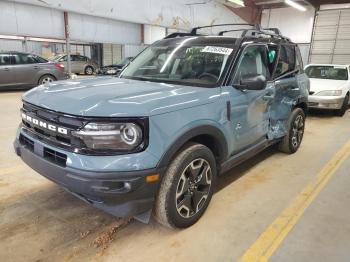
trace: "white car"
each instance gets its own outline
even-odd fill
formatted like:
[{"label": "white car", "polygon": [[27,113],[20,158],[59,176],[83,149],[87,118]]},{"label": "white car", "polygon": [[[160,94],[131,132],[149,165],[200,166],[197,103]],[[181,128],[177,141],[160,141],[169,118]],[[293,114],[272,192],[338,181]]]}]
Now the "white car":
[{"label": "white car", "polygon": [[349,100],[350,82],[349,77],[350,73],[349,69],[349,65],[316,64],[310,64],[305,67],[305,71],[310,79],[310,90],[309,94],[308,103],[309,108],[326,109],[330,109],[335,110],[338,116],[343,116],[347,109],[349,105]]}]

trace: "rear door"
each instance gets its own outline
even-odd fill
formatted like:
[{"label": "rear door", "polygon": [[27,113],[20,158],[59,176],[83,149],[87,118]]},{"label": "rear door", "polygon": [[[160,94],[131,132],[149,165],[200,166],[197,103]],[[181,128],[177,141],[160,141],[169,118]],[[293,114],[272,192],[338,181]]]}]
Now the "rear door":
[{"label": "rear door", "polygon": [[10,87],[15,85],[15,74],[13,69],[13,65],[11,65],[11,55],[9,54],[3,53],[1,54],[0,55],[0,87]]},{"label": "rear door", "polygon": [[79,55],[77,55],[76,58],[75,62],[77,65],[77,70],[79,70],[79,74],[81,71],[81,73],[85,73],[84,70],[85,70],[85,66],[87,63],[87,57]]},{"label": "rear door", "polygon": [[38,84],[38,75],[40,70],[40,66],[34,55],[21,53],[13,53],[14,63],[13,71],[14,69],[16,76],[16,84],[22,86],[34,86]]},{"label": "rear door", "polygon": [[287,122],[292,110],[298,103],[303,102],[299,100],[307,97],[307,92],[308,79],[303,72],[301,59],[296,60],[297,53],[296,44],[281,44],[279,48],[278,59],[274,74],[274,98],[269,110],[270,119],[269,138],[272,139],[276,139],[286,135],[287,129]]}]

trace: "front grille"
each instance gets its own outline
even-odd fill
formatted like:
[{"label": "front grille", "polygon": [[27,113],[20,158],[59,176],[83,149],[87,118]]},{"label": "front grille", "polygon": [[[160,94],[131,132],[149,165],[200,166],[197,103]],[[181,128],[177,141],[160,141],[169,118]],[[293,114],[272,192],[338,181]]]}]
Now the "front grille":
[{"label": "front grille", "polygon": [[19,138],[20,143],[28,149],[33,152],[34,150],[34,141],[21,134]]},{"label": "front grille", "polygon": [[44,150],[43,155],[45,159],[51,162],[61,166],[64,167],[66,166],[67,157],[68,156],[64,154],[48,148],[44,147]]},{"label": "front grille", "polygon": [[35,114],[38,117],[44,120],[63,125],[63,126],[74,129],[80,128],[84,123],[84,121],[78,118],[73,117],[61,114],[56,112],[50,111],[44,108],[38,107],[24,102],[23,106],[23,110],[27,112],[31,112]]},{"label": "front grille", "polygon": [[[74,153],[90,155],[112,155],[139,152],[148,146],[148,135],[149,125],[148,118],[140,118],[130,117],[121,118],[117,117],[113,118],[109,117],[94,117],[76,116],[53,111],[24,102],[23,104],[22,113],[22,129],[23,133],[50,146]],[[138,147],[133,151],[123,152],[125,151],[115,151],[107,149],[99,151],[88,148],[82,139],[72,135],[72,132],[82,129],[87,123],[93,121],[107,122],[111,121],[116,122],[121,121],[126,121],[135,122],[144,128],[143,129],[145,140],[142,147]]]},{"label": "front grille", "polygon": [[[35,106],[30,104],[24,103],[23,105],[22,112],[33,119],[40,122],[41,121],[45,122],[48,125],[46,127],[32,121],[28,121],[28,119],[22,119],[22,123],[26,130],[32,135],[50,145],[61,148],[66,150],[73,151],[78,148],[78,149],[85,148],[84,142],[80,139],[76,137],[71,136],[71,132],[79,129],[84,126],[87,122],[77,117],[76,118]],[[56,130],[51,130],[47,128],[49,125],[53,125],[57,128],[64,128],[68,132],[65,134],[60,133]]]}]

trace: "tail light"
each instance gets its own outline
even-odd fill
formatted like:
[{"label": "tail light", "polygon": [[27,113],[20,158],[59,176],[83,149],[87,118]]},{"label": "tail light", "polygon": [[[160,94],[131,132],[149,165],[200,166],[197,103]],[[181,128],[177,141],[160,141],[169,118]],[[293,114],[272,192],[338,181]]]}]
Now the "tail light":
[{"label": "tail light", "polygon": [[53,65],[61,71],[64,71],[64,67],[65,69],[64,65],[59,63],[56,63]]}]

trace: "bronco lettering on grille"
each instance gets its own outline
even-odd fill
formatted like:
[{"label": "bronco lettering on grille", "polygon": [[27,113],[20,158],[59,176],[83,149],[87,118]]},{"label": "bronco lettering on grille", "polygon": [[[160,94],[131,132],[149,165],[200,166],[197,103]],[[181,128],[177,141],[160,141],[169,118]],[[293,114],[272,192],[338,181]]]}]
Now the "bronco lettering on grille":
[{"label": "bronco lettering on grille", "polygon": [[66,135],[68,134],[68,130],[64,128],[56,126],[57,125],[50,124],[43,121],[30,116],[22,112],[21,115],[23,120],[24,120],[38,126],[42,128],[47,129],[51,131]]}]

